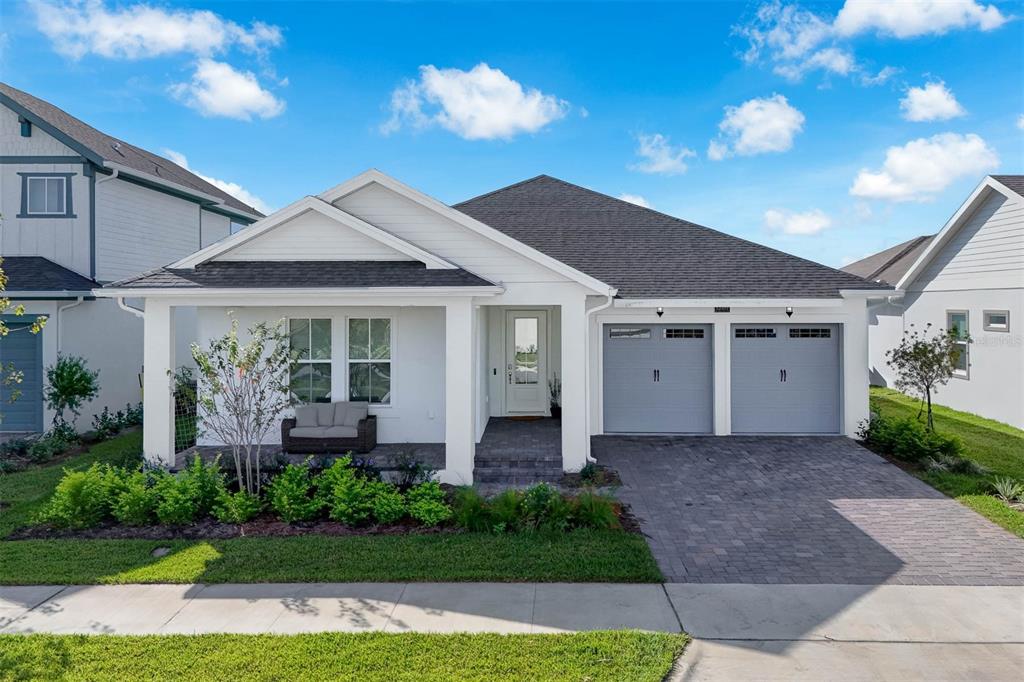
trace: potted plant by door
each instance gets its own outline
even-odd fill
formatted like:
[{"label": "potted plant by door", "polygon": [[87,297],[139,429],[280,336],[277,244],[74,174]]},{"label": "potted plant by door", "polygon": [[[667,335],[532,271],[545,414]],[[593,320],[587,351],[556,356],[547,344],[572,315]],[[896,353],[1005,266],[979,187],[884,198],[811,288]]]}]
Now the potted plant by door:
[{"label": "potted plant by door", "polygon": [[561,397],[561,382],[557,374],[554,374],[548,382],[550,401],[550,414],[553,419],[561,419],[561,407],[560,403]]}]

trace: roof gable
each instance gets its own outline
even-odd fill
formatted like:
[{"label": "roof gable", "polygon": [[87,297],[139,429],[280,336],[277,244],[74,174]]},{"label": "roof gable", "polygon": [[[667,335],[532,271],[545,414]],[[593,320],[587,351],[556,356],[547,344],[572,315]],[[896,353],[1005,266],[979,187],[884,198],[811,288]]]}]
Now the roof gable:
[{"label": "roof gable", "polygon": [[193,254],[171,265],[172,269],[192,268],[211,261],[243,260],[248,261],[347,261],[412,260],[421,262],[429,269],[458,269],[454,264],[356,217],[317,197],[306,197],[255,223],[250,227]]},{"label": "roof gable", "polygon": [[842,290],[873,290],[887,288],[862,278],[652,210],[645,208],[548,176],[542,175],[455,205],[461,211],[550,256],[617,288],[620,297],[645,299],[839,297]]},{"label": "roof gable", "polygon": [[0,102],[80,154],[94,164],[103,167],[124,167],[128,172],[137,171],[145,176],[205,195],[227,207],[253,218],[263,217],[260,212],[188,170],[163,157],[102,132],[85,123],[52,104],[4,83],[0,83]]}]

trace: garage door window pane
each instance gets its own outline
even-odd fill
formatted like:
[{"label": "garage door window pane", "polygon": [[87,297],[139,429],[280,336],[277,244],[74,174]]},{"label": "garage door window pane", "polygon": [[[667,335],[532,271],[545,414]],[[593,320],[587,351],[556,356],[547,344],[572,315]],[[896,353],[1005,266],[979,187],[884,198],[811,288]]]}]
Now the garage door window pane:
[{"label": "garage door window pane", "polygon": [[609,339],[649,339],[651,336],[651,330],[648,328],[609,328]]},{"label": "garage door window pane", "polygon": [[789,338],[831,338],[831,329],[827,328],[791,328],[789,331]]},{"label": "garage door window pane", "polygon": [[704,339],[704,329],[680,328],[666,328],[664,331],[664,338],[669,339]]},{"label": "garage door window pane", "polygon": [[776,338],[776,332],[774,328],[737,328],[735,331],[735,338]]}]

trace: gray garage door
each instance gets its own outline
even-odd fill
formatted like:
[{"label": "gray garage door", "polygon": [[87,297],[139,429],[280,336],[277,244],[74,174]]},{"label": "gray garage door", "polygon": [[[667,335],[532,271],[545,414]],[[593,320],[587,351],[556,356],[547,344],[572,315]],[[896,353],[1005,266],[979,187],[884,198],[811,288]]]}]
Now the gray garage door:
[{"label": "gray garage door", "polygon": [[604,336],[604,431],[610,433],[709,433],[713,430],[712,413],[713,399],[712,350],[711,329],[709,325],[604,325]]},{"label": "gray garage door", "polygon": [[[42,370],[42,337],[44,332],[33,334],[27,329],[35,318],[30,315],[21,316],[5,315],[3,319],[10,331],[0,344],[0,368],[11,367],[22,374],[22,383],[7,385],[0,380],[0,431],[9,432],[28,431],[37,432],[43,429]],[[10,401],[19,392],[15,401]]]},{"label": "gray garage door", "polygon": [[752,324],[733,326],[731,344],[732,433],[759,433],[832,434],[840,431],[839,325],[773,325]]}]

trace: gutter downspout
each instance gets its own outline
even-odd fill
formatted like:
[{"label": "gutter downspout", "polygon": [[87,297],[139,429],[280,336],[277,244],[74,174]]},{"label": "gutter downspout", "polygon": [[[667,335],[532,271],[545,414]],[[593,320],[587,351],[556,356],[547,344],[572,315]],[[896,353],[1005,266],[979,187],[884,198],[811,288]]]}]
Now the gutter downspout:
[{"label": "gutter downspout", "polygon": [[127,305],[124,297],[119,296],[115,299],[117,304],[119,308],[136,316],[140,318],[144,318],[144,311]]},{"label": "gutter downspout", "polygon": [[613,305],[617,290],[611,290],[607,297],[607,301],[597,306],[586,312],[585,319],[586,320],[585,339],[586,373],[585,371],[584,384],[586,400],[586,409],[585,422],[587,433],[587,441],[586,460],[591,463],[596,462],[590,451],[591,418],[592,416],[590,382],[591,369],[590,334],[590,326],[591,316],[595,313],[602,311]]},{"label": "gutter downspout", "polygon": [[84,297],[78,296],[75,302],[61,306],[58,306],[56,313],[56,322],[57,328],[56,332],[57,340],[57,350],[58,354],[62,351],[63,347],[62,341],[63,337],[62,313],[67,310],[81,305],[84,301]]}]

